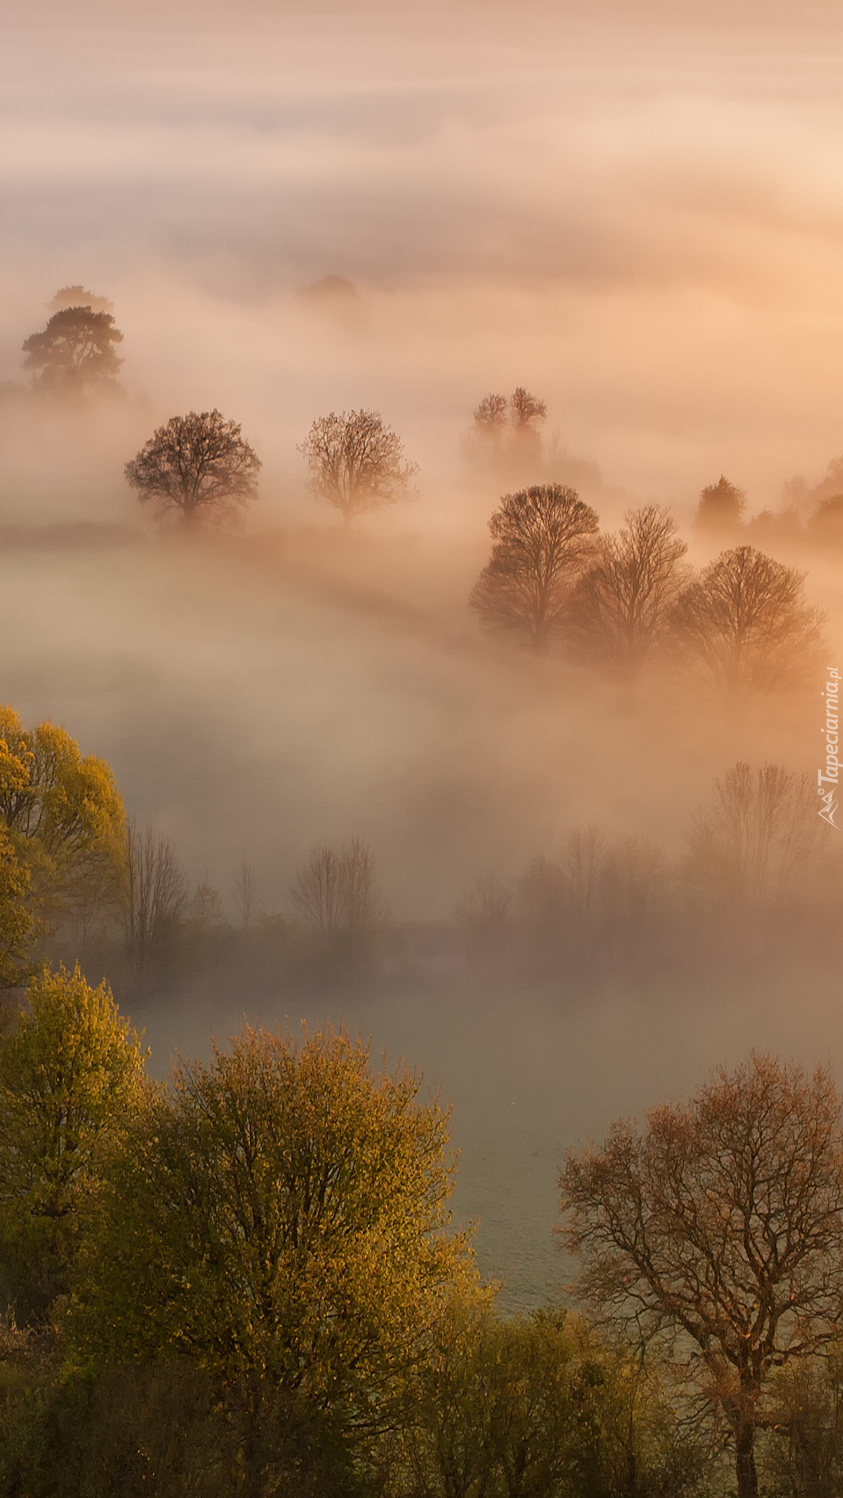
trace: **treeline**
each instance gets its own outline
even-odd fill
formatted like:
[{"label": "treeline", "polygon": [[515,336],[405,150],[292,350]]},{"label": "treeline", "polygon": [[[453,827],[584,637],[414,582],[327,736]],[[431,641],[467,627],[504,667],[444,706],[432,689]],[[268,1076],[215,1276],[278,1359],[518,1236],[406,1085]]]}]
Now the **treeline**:
[{"label": "treeline", "polygon": [[454,1230],[447,1205],[455,1177],[447,1111],[424,1095],[416,1073],[373,1071],[367,1047],[329,1029],[293,1037],[246,1030],[208,1063],[180,1063],[165,1090],[148,1081],[143,1048],[107,991],[64,969],[35,978],[20,1005],[0,1012],[0,1494],[28,1498],[182,1498],[663,1498],[709,1498],[737,1490],[741,1498],[833,1498],[843,1479],[841,1304],[843,1288],[843,1188],[840,1101],[826,1073],[811,1077],[763,1058],[712,1079],[686,1108],[653,1109],[643,1130],[618,1123],[602,1148],[570,1153],[561,1181],[569,1241],[584,1266],[579,1288],[592,1320],[561,1305],[506,1318],[476,1270],[470,1238]]},{"label": "treeline", "polygon": [[834,832],[819,815],[816,786],[782,766],[739,763],[715,780],[707,806],[690,808],[681,851],[669,857],[654,839],[614,835],[595,826],[575,827],[517,872],[480,871],[456,899],[451,919],[435,926],[396,920],[385,898],[373,850],[362,838],[316,845],[294,873],[281,909],[268,907],[254,867],[244,862],[222,892],[206,880],[191,887],[169,838],[128,821],[109,766],[94,756],[83,756],[69,735],[47,723],[27,730],[10,707],[0,711],[0,989],[21,987],[45,960],[82,963],[86,970],[106,974],[118,992],[131,998],[213,974],[247,980],[256,992],[331,986],[349,981],[414,983],[440,968],[504,966],[519,976],[553,979],[561,991],[585,989],[610,977],[662,979],[803,961],[826,963],[833,955],[836,913],[843,891],[843,868]]},{"label": "treeline", "polygon": [[478,965],[505,961],[521,974],[552,975],[576,985],[617,975],[656,979],[774,967],[780,963],[833,960],[836,912],[843,896],[843,865],[834,835],[819,816],[816,784],[772,763],[756,769],[741,761],[715,781],[710,802],[690,812],[681,852],[670,859],[658,843],[638,836],[615,837],[593,825],[570,831],[557,856],[539,855],[515,876],[493,871],[479,874],[464,892],[456,913],[469,958]]}]

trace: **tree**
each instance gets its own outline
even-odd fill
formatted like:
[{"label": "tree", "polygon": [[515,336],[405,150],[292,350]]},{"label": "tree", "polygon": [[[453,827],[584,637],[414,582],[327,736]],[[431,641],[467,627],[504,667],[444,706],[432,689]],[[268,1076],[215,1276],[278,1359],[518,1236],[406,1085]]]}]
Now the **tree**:
[{"label": "tree", "polygon": [[36,923],[28,903],[30,888],[30,874],[28,869],[19,859],[7,833],[0,828],[0,989],[19,987],[28,975],[32,940],[36,932]]},{"label": "tree", "polygon": [[534,430],[535,424],[546,419],[546,404],[522,387],[516,387],[509,401],[512,425],[518,431]]},{"label": "tree", "polygon": [[339,510],[346,525],[361,513],[392,504],[409,493],[413,476],[418,472],[418,465],[405,460],[402,441],[377,412],[362,410],[330,414],[314,421],[306,439],[297,449],[305,456],[309,468],[311,490]]},{"label": "tree", "polygon": [[710,485],[702,490],[694,520],[695,526],[702,532],[714,535],[736,530],[740,526],[745,508],[746,497],[744,492],[722,475],[716,484]]},{"label": "tree", "polygon": [[554,484],[531,487],[505,496],[488,524],[493,540],[492,556],[473,589],[470,602],[486,626],[515,635],[530,644],[535,651],[543,651],[562,628],[572,583],[594,553],[593,537],[598,531],[598,515],[569,487]]},{"label": "tree", "polygon": [[174,417],[156,431],[136,456],[124,466],[129,486],[137,490],[140,502],[157,501],[160,513],[175,511],[185,525],[193,525],[205,517],[223,518],[256,497],[257,475],[262,465],[252,448],[241,436],[241,426],[215,409],[210,412],[189,412],[185,417]]},{"label": "tree", "polygon": [[434,1102],[420,1101],[420,1079],[404,1070],[371,1075],[368,1047],[328,1028],[295,1042],[290,1036],[247,1030],[209,1063],[177,1066],[170,1100],[157,1098],[113,1156],[106,1187],[98,1200],[78,1283],[72,1330],[78,1354],[96,1363],[183,1356],[230,1386],[238,1382],[253,1393],[256,1436],[264,1390],[314,1411],[333,1411],[342,1428],[376,1428],[392,1395],[394,1377],[420,1356],[424,1336],[448,1291],[474,1276],[466,1239],[446,1233],[454,1167],[448,1151],[448,1115]]},{"label": "tree", "polygon": [[22,346],[26,356],[24,368],[33,371],[37,380],[44,388],[64,392],[80,391],[90,385],[102,387],[112,385],[122,363],[113,346],[123,341],[123,334],[116,328],[113,316],[105,311],[95,311],[89,306],[65,306],[51,316],[44,330],[27,338]]},{"label": "tree", "polygon": [[725,1417],[734,1445],[739,1498],[754,1498],[758,1491],[755,1457],[756,1432],[768,1419],[773,1371],[810,1356],[839,1336],[843,1270],[843,1187],[841,1105],[828,1069],[818,1068],[810,1079],[800,1068],[755,1055],[730,1075],[722,1068],[685,1107],[665,1105],[650,1112],[643,1132],[624,1120],[614,1124],[604,1146],[569,1155],[561,1179],[563,1209],[571,1215],[563,1238],[585,1263],[579,1287],[587,1300],[645,1342],[662,1336],[703,1394]]},{"label": "tree", "polygon": [[581,576],[570,600],[569,628],[585,654],[609,666],[624,670],[635,669],[667,639],[671,612],[682,586],[681,560],[688,548],[678,537],[675,524],[666,509],[652,505],[625,514],[626,528],[599,539],[595,563]]},{"label": "tree", "polygon": [[662,1494],[675,1498],[695,1490],[702,1461],[680,1426],[653,1371],[636,1359],[607,1347],[584,1322],[551,1308],[528,1315],[501,1317],[483,1300],[467,1306],[451,1304],[432,1331],[429,1355],[409,1379],[400,1445],[409,1480],[388,1490],[433,1498],[633,1498]]},{"label": "tree", "polygon": [[57,919],[68,912],[83,895],[86,885],[93,881],[101,889],[105,882],[116,892],[125,832],[125,813],[110,767],[95,755],[82,756],[77,743],[62,729],[46,722],[30,730],[24,728],[18,715],[10,707],[0,706],[0,829],[4,826],[13,850],[31,878],[31,901],[38,913]]},{"label": "tree", "polygon": [[257,915],[260,886],[257,874],[253,866],[244,860],[237,870],[232,881],[232,891],[243,931],[248,932],[251,928]]},{"label": "tree", "polygon": [[137,1034],[120,1015],[106,983],[90,988],[77,967],[72,973],[61,967],[57,973],[42,972],[32,980],[11,1028],[0,1035],[0,1287],[6,1300],[16,1301],[19,1310],[37,1314],[46,1309],[57,1294],[65,1292],[78,1246],[82,1203],[97,1177],[100,1141],[120,1128],[127,1114],[145,1093],[144,1058]]},{"label": "tree", "polygon": [[821,639],[822,612],[803,603],[804,575],[749,547],[745,545],[723,553],[680,595],[671,616],[671,625],[677,648],[727,690],[769,689],[790,685],[816,662]]},{"label": "tree", "polygon": [[298,872],[292,890],[295,903],[308,925],[330,937],[359,935],[371,929],[381,917],[381,902],[377,887],[374,859],[371,848],[356,836],[342,849],[323,844],[313,849],[307,862]]},{"label": "tree", "polygon": [[149,826],[142,830],[132,821],[126,828],[121,896],[126,943],[139,976],[146,976],[165,953],[179,919],[184,913],[187,901],[187,884],[171,843]]},{"label": "tree", "polygon": [[519,434],[534,433],[536,425],[546,419],[546,404],[522,387],[517,387],[509,398],[495,393],[482,398],[474,413],[475,430],[481,435],[494,436],[507,429]]},{"label": "tree", "polygon": [[743,922],[748,907],[778,906],[794,875],[803,864],[817,834],[816,793],[807,776],[797,777],[783,766],[768,763],[754,772],[747,762],[739,762],[714,783],[715,805],[697,816],[691,828],[685,870],[696,904],[702,899],[738,913]]},{"label": "tree", "polygon": [[485,435],[493,435],[507,427],[509,403],[506,397],[494,393],[482,398],[474,412],[474,418],[475,428]]}]

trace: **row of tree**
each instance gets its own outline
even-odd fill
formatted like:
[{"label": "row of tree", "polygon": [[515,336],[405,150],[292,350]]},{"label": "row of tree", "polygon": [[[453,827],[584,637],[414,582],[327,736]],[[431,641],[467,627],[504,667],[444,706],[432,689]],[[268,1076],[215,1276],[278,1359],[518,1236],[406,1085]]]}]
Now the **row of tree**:
[{"label": "row of tree", "polygon": [[[172,418],[127,467],[127,477],[143,498],[155,498],[164,508],[175,509],[187,521],[224,512],[254,497],[260,463],[251,447],[241,438],[239,425],[213,411]],[[300,449],[308,463],[313,489],[337,507],[347,522],[363,511],[391,503],[409,492],[418,466],[405,460],[401,440],[374,411],[355,410],[318,419]],[[25,366],[39,389],[66,396],[92,389],[113,389],[122,363],[115,350],[124,337],[115,324],[111,302],[79,285],[63,287],[48,304],[51,315],[45,328],[24,340]],[[779,511],[766,510],[746,523],[746,492],[724,476],[702,490],[694,521],[701,535],[718,539],[796,543],[839,544],[843,533],[843,458],[831,462],[823,479],[811,488],[800,475],[786,483]],[[490,392],[476,407],[466,454],[490,474],[520,474],[523,483],[526,468],[536,467],[547,403],[520,385],[508,397]],[[557,467],[566,463],[556,436],[550,457]]]},{"label": "row of tree", "polygon": [[0,1027],[0,1398],[0,1494],[237,1495],[260,1498],[677,1498],[731,1491],[721,1461],[731,1460],[739,1498],[773,1495],[828,1498],[839,1491],[843,1437],[839,1407],[843,1292],[843,1119],[832,1078],[762,1057],[712,1078],[687,1105],[654,1108],[642,1127],[620,1120],[600,1147],[570,1151],[560,1180],[566,1244],[583,1266],[577,1292],[593,1323],[555,1306],[529,1317],[503,1318],[478,1274],[469,1237],[453,1229],[447,1204],[455,1180],[447,1114],[408,1070],[373,1072],[367,1047],[329,1029],[302,1037],[246,1031],[208,1063],[179,1063],[166,1090],[149,1082],[141,1043],[103,985],[92,989],[78,972],[42,973]]},{"label": "row of tree", "polygon": [[818,665],[823,615],[804,601],[804,576],[745,544],[723,553],[695,578],[684,560],[687,549],[668,510],[652,505],[627,513],[625,528],[601,537],[597,515],[571,487],[540,484],[504,497],[491,519],[492,553],[475,586],[470,601],[484,625],[542,651],[561,641],[572,654],[623,673],[634,672],[650,659],[671,656],[682,664],[703,669],[714,680],[731,691],[788,686]]},{"label": "row of tree", "polygon": [[[254,868],[245,862],[235,873],[229,894],[238,914],[235,930],[226,918],[222,894],[206,880],[191,888],[172,843],[157,831],[128,822],[110,768],[94,756],[83,756],[70,736],[47,722],[28,730],[10,708],[0,709],[0,988],[19,986],[43,957],[94,954],[120,985],[154,987],[213,961],[252,962],[277,983],[292,974],[374,971],[384,966],[411,974],[420,960],[416,935],[391,923],[371,848],[363,839],[316,845],[294,873],[285,912],[266,910]],[[776,764],[753,768],[741,761],[714,782],[712,802],[691,815],[680,856],[669,859],[653,841],[633,836],[614,838],[592,826],[572,830],[553,855],[541,854],[515,879],[489,873],[477,877],[460,899],[454,918],[470,959],[510,958],[529,967],[581,979],[628,967],[630,960],[671,970],[684,951],[695,964],[717,929],[720,949],[730,936],[729,962],[740,948],[755,954],[757,941],[826,953],[829,912],[841,895],[841,870],[833,831],[819,818],[816,785]]]}]

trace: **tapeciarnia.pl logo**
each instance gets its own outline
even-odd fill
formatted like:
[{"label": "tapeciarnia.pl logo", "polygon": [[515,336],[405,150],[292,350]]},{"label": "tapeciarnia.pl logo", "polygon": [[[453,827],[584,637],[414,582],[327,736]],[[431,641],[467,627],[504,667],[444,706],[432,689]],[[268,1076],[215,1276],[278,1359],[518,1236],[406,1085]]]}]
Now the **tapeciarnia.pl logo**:
[{"label": "tapeciarnia.pl logo", "polygon": [[[822,802],[818,815],[836,828],[838,824],[833,819],[838,805],[837,792],[839,773],[838,747],[839,737],[838,729],[839,717],[839,672],[837,668],[827,668],[829,679],[823,694],[826,714],[824,731],[826,740],[825,772],[818,770],[818,793]],[[825,785],[829,786],[828,790],[823,789]]]}]

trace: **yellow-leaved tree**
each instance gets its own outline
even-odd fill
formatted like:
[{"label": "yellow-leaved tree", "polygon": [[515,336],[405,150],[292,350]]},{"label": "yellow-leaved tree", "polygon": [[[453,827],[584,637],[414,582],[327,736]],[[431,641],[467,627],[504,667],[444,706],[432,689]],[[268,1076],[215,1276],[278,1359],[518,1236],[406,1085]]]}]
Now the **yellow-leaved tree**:
[{"label": "yellow-leaved tree", "polygon": [[[29,884],[29,909],[50,925],[71,914],[85,926],[93,912],[117,898],[125,855],[125,812],[109,766],[100,757],[82,755],[78,745],[66,731],[47,722],[26,730],[16,711],[0,704],[0,825]],[[5,903],[0,888],[0,908]]]},{"label": "yellow-leaved tree", "polygon": [[44,1313],[55,1296],[65,1292],[79,1242],[82,1206],[96,1186],[102,1144],[115,1139],[150,1090],[138,1035],[120,1015],[106,983],[93,989],[76,967],[75,971],[41,972],[31,981],[24,1002],[0,1032],[0,1300],[15,1306],[19,1317]]},{"label": "yellow-leaved tree", "polygon": [[447,1231],[454,1165],[448,1146],[448,1114],[434,1101],[421,1101],[419,1077],[406,1071],[371,1073],[367,1046],[329,1028],[294,1041],[289,1035],[245,1030],[226,1054],[216,1048],[211,1063],[178,1066],[170,1097],[155,1100],[114,1152],[81,1258],[70,1326],[77,1357],[96,1368],[111,1362],[188,1359],[225,1388],[238,1387],[249,1405],[252,1445],[268,1419],[267,1399],[292,1411],[322,1412],[341,1437],[379,1425],[401,1375],[422,1355],[425,1337],[450,1293],[475,1287],[473,1257],[466,1237]]}]

